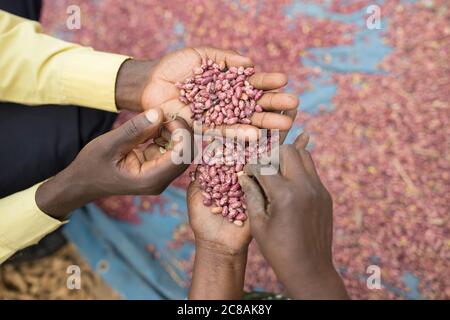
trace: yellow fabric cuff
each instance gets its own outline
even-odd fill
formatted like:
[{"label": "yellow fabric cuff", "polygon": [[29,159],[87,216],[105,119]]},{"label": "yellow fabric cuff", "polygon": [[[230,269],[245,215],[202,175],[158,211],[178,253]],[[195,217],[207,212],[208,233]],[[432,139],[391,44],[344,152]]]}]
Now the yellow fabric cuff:
[{"label": "yellow fabric cuff", "polygon": [[0,208],[3,208],[0,213],[0,264],[17,251],[23,248],[37,243],[43,237],[47,234],[55,230],[62,225],[66,223],[53,218],[41,211],[38,207],[35,200],[35,192],[42,182],[30,188],[7,197],[0,200]]},{"label": "yellow fabric cuff", "polygon": [[83,47],[76,44],[63,41],[42,33],[40,24],[21,18],[0,10],[0,100],[34,105],[51,104],[69,104],[89,107],[109,111],[117,111],[115,103],[115,87],[117,74],[122,63],[130,57],[121,55],[97,51],[89,47]]},{"label": "yellow fabric cuff", "polygon": [[0,244],[0,265],[15,253],[11,250],[4,247]]},{"label": "yellow fabric cuff", "polygon": [[121,64],[130,57],[121,55],[96,51],[89,48],[85,48],[81,47],[67,51],[60,55],[61,71],[60,77],[61,85],[61,93],[64,101],[68,104],[72,104],[81,105],[112,112],[117,112],[115,100],[115,87],[117,75]]}]

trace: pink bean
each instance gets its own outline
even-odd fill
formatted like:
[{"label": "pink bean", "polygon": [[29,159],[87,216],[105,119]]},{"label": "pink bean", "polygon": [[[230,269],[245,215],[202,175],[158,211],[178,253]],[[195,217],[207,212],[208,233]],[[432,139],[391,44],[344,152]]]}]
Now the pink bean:
[{"label": "pink bean", "polygon": [[236,96],[235,94],[233,97],[232,95],[232,103],[234,107],[238,107],[239,103],[239,101],[237,97]]},{"label": "pink bean", "polygon": [[238,215],[238,211],[235,209],[231,208],[230,210],[229,208],[228,218],[232,219],[236,217]]},{"label": "pink bean", "polygon": [[233,209],[235,209],[241,207],[242,203],[241,205],[241,202],[237,201],[239,202],[234,202],[229,204],[229,207]]},{"label": "pink bean", "polygon": [[241,221],[245,221],[247,219],[247,215],[244,213],[240,213],[234,218],[237,220]]},{"label": "pink bean", "polygon": [[263,92],[264,91],[260,90],[255,94],[254,99],[255,100],[259,100],[263,94]]},{"label": "pink bean", "polygon": [[211,200],[211,195],[207,192],[202,192],[202,194],[205,200],[206,199]]},{"label": "pink bean", "polygon": [[240,185],[238,184],[233,184],[230,189],[230,191],[233,191],[231,192],[236,191],[240,188]]},{"label": "pink bean", "polygon": [[228,206],[224,206],[222,209],[222,214],[225,218],[228,214],[229,212],[229,210]]},{"label": "pink bean", "polygon": [[240,197],[244,194],[243,193],[242,191],[236,191],[232,192],[228,192],[228,196],[231,197]]},{"label": "pink bean", "polygon": [[233,125],[231,124],[236,124],[238,121],[239,120],[238,117],[234,117],[230,119],[229,118],[228,124]]}]

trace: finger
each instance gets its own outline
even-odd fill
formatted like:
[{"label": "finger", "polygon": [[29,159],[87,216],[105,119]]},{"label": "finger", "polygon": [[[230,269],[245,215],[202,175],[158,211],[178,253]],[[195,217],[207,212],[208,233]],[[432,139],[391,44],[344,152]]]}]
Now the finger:
[{"label": "finger", "polygon": [[[288,110],[283,113],[285,115],[289,117],[292,121],[292,123],[294,123],[297,113],[297,109],[291,109],[293,110]],[[283,144],[289,132],[289,130],[285,130],[280,132],[280,142]]]},{"label": "finger", "polygon": [[302,179],[306,177],[306,173],[302,163],[302,159],[297,150],[293,145],[283,145],[279,147],[280,166],[280,170],[282,176],[288,179]]},{"label": "finger", "polygon": [[194,48],[199,52],[201,56],[211,59],[217,63],[224,61],[228,67],[233,66],[241,66],[248,67],[253,66],[251,59],[242,55],[235,51],[231,50],[227,50],[219,49],[211,47],[202,47],[200,48]]},{"label": "finger", "polygon": [[[258,113],[253,113],[251,120],[251,125],[244,124],[222,125],[211,128],[204,125],[202,127],[203,133],[210,136],[230,134],[237,137],[242,140],[249,141],[257,139],[260,135],[259,128],[275,129],[284,130],[289,130],[292,124],[292,120],[291,117],[285,115],[268,112],[262,112]],[[191,118],[192,114],[188,106],[179,101],[174,99],[175,100],[170,100],[158,106],[160,108],[164,110],[166,114],[174,114],[183,119],[191,126],[193,126],[194,122]]]},{"label": "finger", "polygon": [[198,184],[198,180],[194,180],[196,181],[192,181],[189,185],[186,192],[187,196],[187,201],[188,203],[191,199],[202,191],[199,182]]},{"label": "finger", "polygon": [[265,202],[263,192],[256,182],[251,178],[243,173],[238,175],[238,179],[241,186],[244,192],[246,201],[248,216],[249,214],[251,229],[256,233],[256,237],[264,231],[266,222],[268,217],[265,210]]},{"label": "finger", "polygon": [[[192,147],[193,146],[192,137],[188,126],[182,119],[176,118],[178,119],[165,124],[165,127],[171,135],[170,140],[174,142],[170,150],[168,150],[155,144],[150,145],[144,152],[145,157],[147,161],[143,163],[141,169],[144,174],[155,177],[159,177],[163,183],[168,184],[182,173],[190,164],[193,156]],[[185,157],[185,152],[190,152],[190,154]]]},{"label": "finger", "polygon": [[278,89],[285,86],[288,81],[287,75],[283,73],[261,73],[256,73],[248,79],[251,85],[258,89],[267,90],[271,90]]},{"label": "finger", "polygon": [[264,110],[271,111],[278,111],[285,110],[296,109],[299,103],[299,99],[296,95],[285,93],[268,92],[264,93],[257,103],[262,106]]},{"label": "finger", "polygon": [[280,185],[283,181],[282,177],[280,176],[279,172],[270,175],[266,174],[262,174],[264,170],[260,164],[248,164],[244,167],[244,171],[247,175],[255,178],[263,190],[266,197],[269,201],[274,198],[274,196]]},{"label": "finger", "polygon": [[300,150],[306,149],[307,146],[309,142],[310,137],[308,133],[307,132],[303,132],[295,139],[294,144],[294,145],[299,152],[300,152]]},{"label": "finger", "polygon": [[[252,121],[251,125],[244,124],[222,125],[211,128],[204,125],[202,127],[203,133],[208,136],[221,135],[229,134],[237,137],[242,140],[249,141],[257,139],[260,135],[259,128],[275,129],[284,130],[289,130],[292,124],[292,120],[289,116],[268,112],[261,112],[252,114],[251,122]],[[191,118],[192,114],[188,106],[180,101],[174,99],[166,102],[158,106],[160,108],[165,111],[166,114],[174,114],[183,119],[191,126],[194,126],[194,122]]]},{"label": "finger", "polygon": [[164,139],[170,143],[172,134],[176,129],[183,129],[187,130],[191,132],[192,130],[191,126],[192,126],[194,122],[191,118],[191,112],[188,106],[176,99],[172,99],[158,106],[161,109],[165,111],[167,118],[175,116],[176,121],[169,121],[164,122],[164,126],[161,131],[161,135],[163,139],[158,139],[162,142]]},{"label": "finger", "polygon": [[176,118],[176,120],[166,124],[166,128],[171,135],[170,138],[170,149],[172,160],[177,161],[176,158],[186,164],[190,164],[194,158],[195,153],[195,149],[194,136],[191,129],[187,123],[181,118]]},{"label": "finger", "polygon": [[164,110],[165,115],[173,115],[182,118],[188,125],[192,125],[193,121],[191,118],[192,113],[187,105],[177,99],[172,99],[167,101],[157,106],[162,110]]},{"label": "finger", "polygon": [[164,123],[164,129],[167,131],[163,134],[165,134],[167,138],[171,139],[173,134],[176,130],[183,129],[184,129],[190,132],[191,130],[190,126],[189,125],[184,118],[178,116],[177,115],[173,121],[168,121]]},{"label": "finger", "polygon": [[[191,130],[187,123],[182,119],[178,117],[174,120],[164,124],[165,134],[168,142],[163,148],[159,148],[160,153],[165,154],[167,151],[168,155],[164,156],[166,157],[170,156],[175,165],[180,164],[181,160],[186,164],[190,164],[192,160],[193,156],[193,148],[194,144],[193,137]],[[186,153],[190,153],[187,156]]]},{"label": "finger", "polygon": [[224,136],[231,139],[236,138],[242,141],[255,141],[259,138],[261,134],[260,129],[252,125],[242,124],[236,124],[232,125],[224,125],[218,126],[213,129],[209,128],[204,125],[202,127],[204,136]]},{"label": "finger", "polygon": [[144,162],[141,167],[141,172],[149,181],[153,180],[157,180],[158,184],[165,187],[171,183],[175,179],[180,175],[189,167],[189,163],[177,163],[173,161],[172,151],[168,151],[159,147],[156,151],[153,144],[146,152],[146,157],[149,161]]},{"label": "finger", "polygon": [[165,127],[163,127],[160,134],[161,135],[160,139],[161,138],[167,142],[170,141],[171,137],[171,132]]},{"label": "finger", "polygon": [[159,128],[161,127],[163,119],[163,112],[158,108],[153,108],[132,118],[117,128],[111,131],[108,135],[110,139],[110,144],[109,146],[115,153],[116,151],[121,155],[128,153],[140,144],[151,138],[157,137],[159,134]]},{"label": "finger", "polygon": [[252,115],[251,120],[252,125],[260,128],[273,129],[278,129],[284,131],[288,130],[291,128],[293,121],[289,116],[273,112],[257,112]]},{"label": "finger", "polygon": [[171,134],[167,128],[166,127],[162,127],[160,131],[160,136],[156,138],[153,139],[153,142],[157,144],[159,146],[165,147],[170,143],[171,139]]},{"label": "finger", "polygon": [[[257,140],[260,135],[259,129],[253,125],[242,124],[226,125],[215,126],[214,128],[209,127],[203,124],[201,126],[201,132],[206,136],[215,136],[219,135],[224,136],[232,136],[244,141],[248,141]],[[199,121],[194,122],[191,118],[192,114],[188,106],[180,101],[176,100],[170,100],[158,106],[160,108],[165,111],[166,114],[173,114],[183,119],[190,127],[194,127],[194,132],[196,133],[200,132],[197,128]]]},{"label": "finger", "polygon": [[217,57],[215,61],[219,62],[221,61],[225,61],[227,67],[235,66],[237,67],[241,66],[245,67],[249,67],[253,66],[253,61],[249,58],[233,52],[229,51],[230,52],[224,52],[224,57],[222,57],[222,52],[218,52]]},{"label": "finger", "polygon": [[165,149],[156,144],[150,144],[143,152],[144,158],[144,162],[147,161],[151,161],[161,156],[162,153],[161,150]]},{"label": "finger", "polygon": [[317,183],[321,185],[322,185],[322,183],[316,169],[314,162],[310,153],[304,149],[300,149],[299,153],[302,159],[303,164],[306,171],[313,180]]}]

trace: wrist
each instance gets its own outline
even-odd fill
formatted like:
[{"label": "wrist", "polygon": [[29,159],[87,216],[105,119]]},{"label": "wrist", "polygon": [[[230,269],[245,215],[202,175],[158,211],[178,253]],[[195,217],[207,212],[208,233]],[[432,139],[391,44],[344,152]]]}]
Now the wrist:
[{"label": "wrist", "polygon": [[79,184],[76,177],[71,172],[69,167],[47,181],[40,185],[36,192],[35,199],[36,203],[40,210],[52,217],[59,220],[65,220],[72,210],[82,206],[92,200],[89,196],[87,188]]},{"label": "wrist", "polygon": [[195,242],[196,250],[209,255],[213,256],[217,256],[218,258],[229,259],[247,257],[248,245],[240,247],[234,247],[228,246],[223,244],[208,240],[195,237]]},{"label": "wrist", "polygon": [[218,299],[222,300],[227,299],[242,299],[247,256],[246,251],[230,254],[228,250],[217,249],[216,245],[199,245],[196,240],[195,260],[194,264],[191,288],[189,294],[189,299]]},{"label": "wrist", "polygon": [[119,110],[126,109],[132,111],[141,112],[143,109],[142,102],[142,95],[151,75],[151,71],[155,63],[151,61],[128,59],[121,66],[118,71],[115,90],[115,95],[116,105]]}]

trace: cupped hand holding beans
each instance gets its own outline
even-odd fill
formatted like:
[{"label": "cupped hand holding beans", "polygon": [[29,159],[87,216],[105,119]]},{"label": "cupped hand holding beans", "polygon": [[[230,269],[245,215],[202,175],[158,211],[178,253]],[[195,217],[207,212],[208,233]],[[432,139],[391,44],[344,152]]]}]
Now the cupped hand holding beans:
[{"label": "cupped hand holding beans", "polygon": [[193,270],[191,287],[189,293],[189,299],[242,299],[243,291],[248,246],[251,240],[250,227],[248,223],[239,226],[224,219],[221,213],[211,214],[211,208],[204,206],[202,192],[198,179],[190,183],[187,193],[189,221],[194,233],[195,239],[195,258]]},{"label": "cupped hand holding beans", "polygon": [[304,133],[298,137],[293,145],[281,145],[280,150],[280,169],[278,174],[270,175],[261,175],[259,165],[247,165],[244,170],[248,175],[239,175],[239,181],[245,193],[251,231],[262,253],[271,265],[280,281],[284,284],[291,298],[306,299],[344,299],[348,298],[344,285],[333,265],[332,258],[332,198],[321,182],[310,154],[305,148],[309,139],[308,135]]},{"label": "cupped hand holding beans", "polygon": [[62,221],[72,210],[100,197],[115,195],[155,195],[160,193],[190,165],[188,164],[176,164],[172,159],[176,157],[182,157],[182,151],[191,148],[193,142],[174,138],[168,151],[152,141],[161,137],[162,131],[167,131],[169,136],[178,129],[185,129],[184,132],[190,133],[190,129],[183,119],[176,119],[172,121],[165,121],[163,112],[156,108],[140,114],[113,130],[94,139],[83,148],[72,163],[65,169],[39,187],[36,193],[36,203],[42,211]]},{"label": "cupped hand holding beans", "polygon": [[239,226],[230,222],[222,217],[222,212],[211,213],[211,207],[203,205],[203,192],[200,186],[198,178],[190,183],[187,192],[187,199],[188,205],[189,221],[195,236],[196,245],[210,248],[210,249],[233,255],[247,252],[247,247],[251,240],[250,227],[248,223],[243,224]]},{"label": "cupped hand holding beans", "polygon": [[[236,67],[253,67],[250,59],[230,50],[224,50],[206,47],[200,48],[184,48],[170,53],[157,62],[151,65],[149,74],[141,91],[141,100],[143,108],[159,107],[167,114],[174,114],[186,120],[191,125],[193,121],[192,112],[186,103],[180,102],[180,90],[175,85],[195,75],[195,70],[202,66],[206,61],[210,60],[227,68]],[[276,92],[287,84],[287,75],[280,73],[266,73],[256,72],[249,79],[249,85],[259,90],[264,90],[258,95],[257,104],[262,108],[261,112],[254,113],[250,119],[250,123],[235,123],[225,124],[215,127],[219,129],[228,129],[246,132],[253,131],[257,135],[257,128],[288,130],[292,124],[292,117],[280,113],[290,110],[297,109],[298,99],[296,95],[286,93]]]}]

